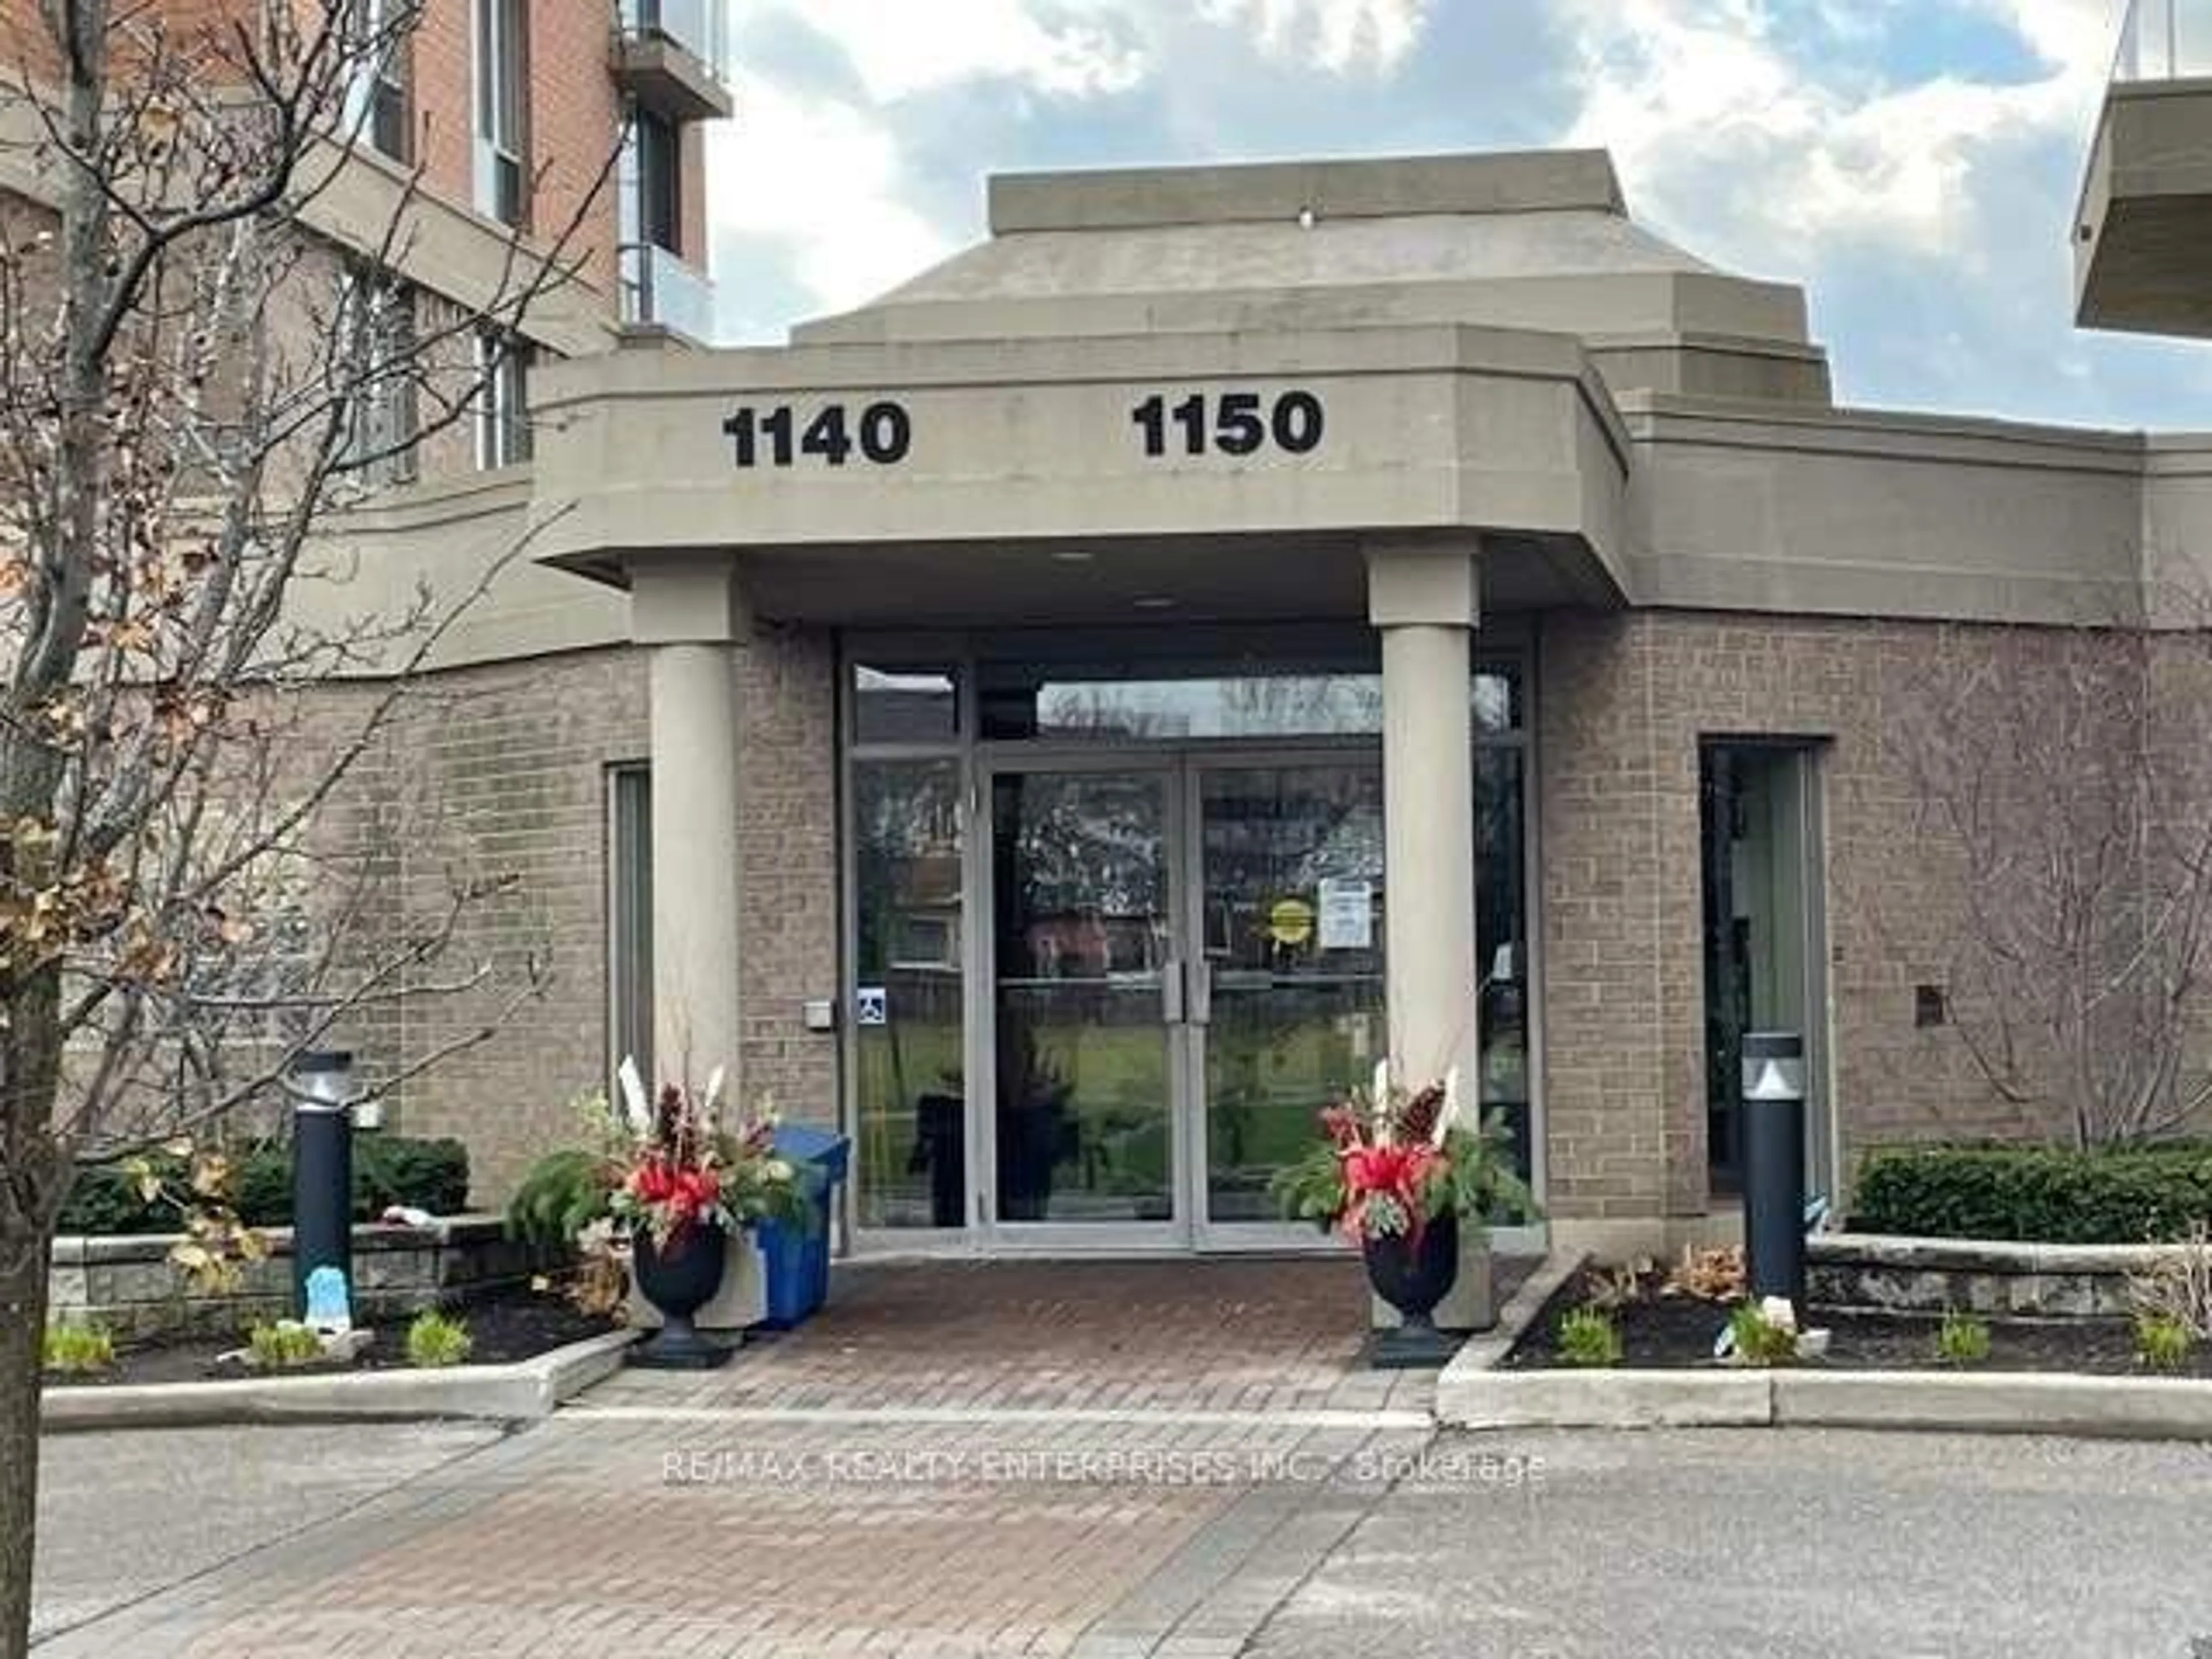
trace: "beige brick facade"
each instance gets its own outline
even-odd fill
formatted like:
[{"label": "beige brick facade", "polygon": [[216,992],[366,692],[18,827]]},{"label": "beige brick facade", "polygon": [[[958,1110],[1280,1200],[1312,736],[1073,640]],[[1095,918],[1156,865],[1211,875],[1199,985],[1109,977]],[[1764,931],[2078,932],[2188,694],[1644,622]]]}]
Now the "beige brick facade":
[{"label": "beige brick facade", "polygon": [[[345,1030],[371,1068],[386,1074],[465,1040],[495,1017],[534,973],[544,992],[501,1019],[495,1035],[406,1083],[395,1098],[392,1122],[410,1133],[459,1136],[472,1147],[479,1202],[497,1202],[537,1156],[567,1135],[568,1103],[605,1085],[609,1069],[608,768],[648,758],[645,657],[633,647],[615,648],[438,673],[410,695],[386,740],[353,777],[343,820],[356,847],[369,821],[394,848],[392,877],[417,931],[447,913],[456,884],[512,877],[512,887],[477,907],[422,979],[443,984],[483,973],[482,982],[458,995],[421,995],[395,1011],[363,1012]],[[757,636],[735,655],[744,741],[740,763],[743,821],[734,833],[744,881],[742,1087],[750,1098],[769,1094],[791,1118],[829,1122],[836,1117],[836,1039],[803,1030],[804,1001],[836,994],[837,915],[834,652],[827,635],[789,631]],[[330,728],[359,717],[374,688],[331,693]]]},{"label": "beige brick facade", "polygon": [[[1981,686],[2001,661],[2059,718],[2067,688],[2060,653],[2092,652],[2125,668],[2139,650],[2134,636],[2069,630],[1665,612],[1554,613],[1540,625],[1538,690],[1549,1194],[1554,1216],[1603,1219],[1696,1216],[1707,1209],[1698,762],[1701,739],[1774,737],[1814,740],[1822,833],[1833,1103],[1847,1176],[1853,1154],[1880,1141],[2063,1133],[2063,1119],[1999,1097],[1950,1024],[1922,1029],[1915,1024],[1915,986],[1931,983],[1959,999],[1970,988],[1954,981],[1968,926],[1955,848],[1928,818],[1933,805],[1915,779],[1918,711]],[[2202,647],[2174,641],[2171,652],[2199,659]]]}]

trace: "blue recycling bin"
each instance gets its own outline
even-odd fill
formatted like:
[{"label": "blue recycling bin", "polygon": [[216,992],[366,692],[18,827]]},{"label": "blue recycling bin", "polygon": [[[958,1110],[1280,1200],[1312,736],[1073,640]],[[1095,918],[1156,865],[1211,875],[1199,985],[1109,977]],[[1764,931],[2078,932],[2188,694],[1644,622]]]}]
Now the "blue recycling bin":
[{"label": "blue recycling bin", "polygon": [[806,1214],[794,1222],[765,1221],[757,1230],[765,1283],[765,1328],[776,1330],[793,1329],[826,1304],[830,1270],[830,1222],[839,1191],[848,1177],[850,1139],[834,1131],[804,1124],[779,1124],[774,1132],[776,1152],[797,1166],[799,1187],[808,1200]]}]

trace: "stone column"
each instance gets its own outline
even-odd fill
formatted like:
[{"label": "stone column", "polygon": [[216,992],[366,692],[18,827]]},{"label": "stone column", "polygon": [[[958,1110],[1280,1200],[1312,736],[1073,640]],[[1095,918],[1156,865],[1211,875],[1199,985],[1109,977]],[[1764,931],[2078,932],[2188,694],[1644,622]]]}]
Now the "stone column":
[{"label": "stone column", "polygon": [[1472,544],[1369,547],[1370,618],[1382,635],[1386,839],[1386,981],[1393,1075],[1407,1087],[1417,1087],[1457,1066],[1468,1105],[1476,1099],[1478,1052],[1471,650],[1478,610],[1478,579]]},{"label": "stone column", "polygon": [[[1367,550],[1370,621],[1381,631],[1383,678],[1387,994],[1392,1075],[1401,1085],[1414,1089],[1458,1067],[1464,1113],[1480,1109],[1471,654],[1480,596],[1473,544],[1370,544]],[[1487,1328],[1496,1322],[1489,1249],[1463,1234],[1458,1279],[1433,1316],[1446,1330]],[[1370,1295],[1370,1322],[1380,1329],[1397,1323],[1396,1310]]]},{"label": "stone column", "polygon": [[631,570],[632,634],[648,655],[652,828],[653,1060],[659,1080],[678,1080],[702,1088],[717,1066],[727,1072],[725,1099],[740,1098],[738,779],[738,718],[735,652],[747,623],[734,564],[725,559],[644,562]]}]

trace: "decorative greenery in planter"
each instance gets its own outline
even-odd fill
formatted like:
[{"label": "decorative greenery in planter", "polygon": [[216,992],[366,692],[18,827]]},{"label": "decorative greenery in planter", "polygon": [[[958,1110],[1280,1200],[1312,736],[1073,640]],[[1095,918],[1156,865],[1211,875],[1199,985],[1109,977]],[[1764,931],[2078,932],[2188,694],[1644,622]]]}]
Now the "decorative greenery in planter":
[{"label": "decorative greenery in planter", "polygon": [[525,1176],[507,1211],[509,1236],[530,1243],[574,1248],[580,1261],[565,1291],[578,1309],[593,1314],[616,1314],[627,1299],[631,1273],[630,1240],[640,1235],[674,1258],[680,1235],[704,1227],[732,1231],[765,1219],[799,1219],[809,1204],[792,1164],[774,1152],[775,1114],[765,1107],[740,1115],[733,1127],[717,1126],[712,1116],[720,1076],[698,1104],[673,1084],[648,1108],[641,1097],[626,1117],[617,1117],[604,1094],[589,1095],[576,1102],[580,1144],[546,1153]]},{"label": "decorative greenery in planter", "polygon": [[2187,1365],[2196,1346],[2196,1335],[2186,1324],[2168,1314],[2142,1313],[2136,1320],[2136,1346],[2138,1358],[2150,1370],[2178,1372]]},{"label": "decorative greenery in planter", "polygon": [[1476,1129],[1459,1121],[1455,1077],[1411,1094],[1390,1087],[1386,1069],[1379,1066],[1373,1092],[1354,1091],[1319,1115],[1322,1136],[1298,1161],[1280,1171],[1272,1186],[1285,1212],[1362,1246],[1376,1239],[1418,1236],[1431,1220],[1455,1215],[1480,1238],[1494,1222],[1534,1217],[1534,1196],[1512,1171],[1507,1154],[1510,1135],[1502,1113]]},{"label": "decorative greenery in planter", "polygon": [[1623,1339],[1615,1321],[1609,1314],[1594,1306],[1580,1306],[1569,1310],[1560,1320],[1558,1334],[1560,1356],[1571,1367],[1600,1369],[1619,1366],[1624,1356]]},{"label": "decorative greenery in planter", "polygon": [[49,1326],[44,1335],[41,1364],[44,1370],[67,1376],[83,1376],[102,1373],[112,1368],[116,1357],[112,1336],[97,1324],[59,1322]]},{"label": "decorative greenery in planter", "polygon": [[[466,1147],[456,1139],[419,1139],[380,1133],[357,1135],[354,1141],[353,1212],[356,1221],[371,1221],[392,1206],[403,1206],[444,1217],[464,1213],[467,1207],[471,1171]],[[189,1184],[191,1155],[155,1146],[130,1158],[81,1168],[58,1227],[62,1235],[110,1236],[164,1233],[179,1231],[177,1208],[157,1194],[148,1196],[147,1177],[171,1190]],[[246,1227],[288,1227],[291,1222],[293,1171],[289,1146],[261,1141],[238,1151],[229,1157],[232,1195],[237,1218]]]},{"label": "decorative greenery in planter", "polygon": [[1936,1338],[1937,1356],[1946,1363],[1958,1367],[1986,1362],[1991,1352],[1991,1333],[1987,1321],[1953,1310],[1946,1312]]},{"label": "decorative greenery in planter", "polygon": [[2033,1146],[1938,1146],[1882,1149],[1869,1152],[1860,1167],[1850,1213],[1853,1230],[1881,1234],[2079,1244],[2129,1244],[2181,1240],[2212,1217],[2212,1146],[2192,1143],[2090,1152]]},{"label": "decorative greenery in planter", "polygon": [[1534,1199],[1509,1166],[1507,1131],[1502,1114],[1479,1129],[1462,1123],[1456,1072],[1412,1092],[1391,1087],[1387,1065],[1377,1065],[1371,1092],[1354,1091],[1319,1114],[1322,1137],[1300,1160],[1281,1170],[1272,1184],[1286,1213],[1341,1234],[1363,1252],[1371,1288],[1401,1314],[1402,1325],[1377,1341],[1372,1362],[1382,1368],[1442,1364],[1452,1348],[1433,1325],[1433,1310],[1449,1295],[1457,1273],[1462,1226],[1480,1240],[1492,1220],[1534,1213]]},{"label": "decorative greenery in planter", "polygon": [[258,1369],[272,1371],[300,1369],[322,1362],[325,1356],[323,1343],[313,1330],[302,1324],[286,1321],[275,1323],[255,1325],[248,1334],[247,1349],[252,1364]]},{"label": "decorative greenery in planter", "polygon": [[[1768,1368],[1793,1364],[1800,1356],[1800,1334],[1793,1322],[1776,1316],[1776,1310],[1756,1302],[1744,1302],[1731,1310],[1729,1325],[1729,1349],[1737,1364],[1757,1368]],[[1784,1303],[1778,1312],[1788,1315],[1788,1304]]]},{"label": "decorative greenery in planter", "polygon": [[448,1317],[435,1310],[425,1310],[410,1323],[406,1338],[406,1352],[410,1365],[423,1369],[449,1368],[466,1363],[474,1345],[465,1322]]}]

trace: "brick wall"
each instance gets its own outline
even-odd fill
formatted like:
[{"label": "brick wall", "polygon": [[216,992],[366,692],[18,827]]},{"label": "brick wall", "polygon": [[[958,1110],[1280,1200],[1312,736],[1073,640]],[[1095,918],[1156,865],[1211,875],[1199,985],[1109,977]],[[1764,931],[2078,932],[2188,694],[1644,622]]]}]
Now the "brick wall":
[{"label": "brick wall", "polygon": [[839,1115],[836,1041],[802,1028],[805,1000],[837,996],[839,962],[835,645],[823,631],[790,629],[768,633],[753,640],[738,664],[744,745],[740,758],[743,1077],[748,1094],[771,1093],[787,1117],[834,1125]]},{"label": "brick wall", "polygon": [[[1951,1024],[1923,1029],[1915,1024],[1914,987],[1930,982],[1970,998],[1959,977],[1971,931],[1956,845],[1930,820],[1920,713],[2004,679],[2030,700],[2047,694],[2053,719],[2068,701],[2066,652],[2113,661],[2137,649],[2125,636],[2055,630],[1666,613],[1556,613],[1540,623],[1539,720],[1547,1114],[1552,1210],[1563,1218],[1696,1216],[1707,1207],[1698,751],[1700,738],[1773,736],[1817,739],[1815,771],[1823,828],[1833,1097],[1845,1157],[1878,1140],[2062,1134],[2068,1126],[2058,1102],[2025,1105],[1999,1097],[1962,1042],[1957,1020],[1987,1012],[1954,1002]],[[2015,810],[2051,809],[2014,795]]]},{"label": "brick wall", "polygon": [[[502,1018],[495,1035],[407,1083],[396,1097],[395,1125],[413,1134],[457,1135],[471,1146],[478,1202],[498,1203],[532,1161],[568,1132],[568,1103],[605,1085],[608,1059],[606,768],[649,757],[646,663],[641,652],[618,648],[439,673],[422,683],[329,818],[326,834],[359,858],[370,848],[393,849],[384,867],[398,900],[362,924],[362,955],[388,951],[404,925],[421,935],[449,913],[455,888],[507,877],[514,884],[477,907],[422,979],[444,985],[483,976],[460,994],[425,994],[356,1015],[343,1033],[380,1071],[415,1063],[478,1031],[535,974],[544,993]],[[742,1024],[739,1084],[748,1099],[769,1093],[793,1120],[835,1122],[838,1108],[836,1039],[803,1030],[805,1000],[836,995],[838,957],[834,648],[826,634],[767,633],[736,653],[732,666],[740,707]],[[358,718],[375,688],[327,690],[322,729],[333,735]]]}]

